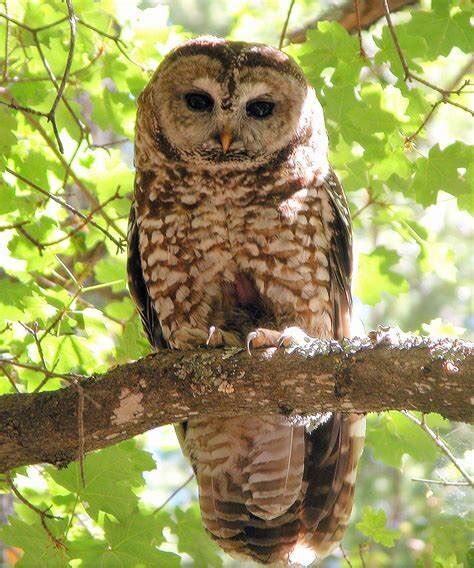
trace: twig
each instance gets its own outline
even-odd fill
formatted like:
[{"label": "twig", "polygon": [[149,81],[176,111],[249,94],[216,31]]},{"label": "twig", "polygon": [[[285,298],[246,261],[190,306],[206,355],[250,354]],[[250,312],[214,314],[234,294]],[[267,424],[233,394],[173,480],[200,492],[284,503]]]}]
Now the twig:
[{"label": "twig", "polygon": [[360,11],[359,0],[354,0],[354,8],[356,16],[357,25],[357,29],[359,45],[359,51],[360,55],[362,58],[366,58],[366,54],[364,48],[363,49],[362,35],[361,24]]},{"label": "twig", "polygon": [[78,458],[81,481],[84,488],[86,486],[84,468],[85,441],[84,432],[84,391],[82,387],[78,384],[77,386],[78,396],[77,416],[78,424],[78,436],[79,440],[78,449]]},{"label": "twig", "polygon": [[460,94],[459,90],[455,91],[450,91],[440,87],[413,73],[409,68],[397,37],[393,23],[391,18],[390,9],[388,4],[388,0],[382,0],[384,8],[385,16],[390,33],[401,64],[404,72],[404,80],[407,84],[412,81],[416,81],[440,93],[442,96],[441,102],[452,105],[465,111],[474,116],[474,111],[463,105],[452,100],[449,96],[451,94]]},{"label": "twig", "polygon": [[10,230],[18,229],[18,228],[28,224],[30,222],[28,221],[21,221],[23,222],[15,223],[8,225],[0,226],[0,232]]},{"label": "twig", "polygon": [[116,145],[120,145],[131,141],[127,138],[123,138],[118,140],[114,140],[110,142],[102,144],[91,144],[90,143],[89,148],[94,149],[108,149],[108,148]]},{"label": "twig", "polygon": [[20,390],[18,388],[14,379],[7,370],[6,368],[3,368],[1,369],[3,373],[7,378],[15,391],[20,394]]},{"label": "twig", "polygon": [[[5,366],[9,365],[35,371],[43,374],[49,378],[59,378],[71,384],[74,388],[78,389],[79,385],[78,376],[63,374],[65,373],[57,373],[33,364],[25,363],[20,362],[14,359],[8,360],[0,360],[0,367],[4,372]],[[84,392],[84,397],[86,398],[99,410],[101,409],[101,405],[88,394]],[[37,392],[38,388],[33,392]]]},{"label": "twig", "polygon": [[125,49],[127,47],[125,42],[121,39],[120,35],[113,35],[103,31],[77,17],[77,22],[81,25],[110,40],[114,42],[117,48],[126,59],[131,63],[136,66],[142,71],[148,73],[149,70],[137,62],[132,59],[128,54]]},{"label": "twig", "polygon": [[353,568],[353,566],[342,545],[341,543],[339,546],[343,557],[346,563],[349,567],[349,568]]},{"label": "twig", "polygon": [[469,482],[457,481],[433,480],[429,479],[419,478],[412,478],[412,481],[421,482],[428,484],[442,485],[445,486],[470,486]]},{"label": "twig", "polygon": [[[45,130],[38,121],[35,120],[32,116],[26,115],[26,120],[37,129],[40,134],[59,160],[67,172],[69,169],[69,175],[74,182],[87,198],[92,206],[97,207],[100,205],[96,197],[91,192],[70,166],[63,156],[58,150],[52,139],[50,138]],[[103,209],[100,213],[104,220],[125,240],[127,236],[115,222]],[[119,250],[123,250],[124,246],[124,241],[118,246]]]},{"label": "twig", "polygon": [[361,561],[362,567],[362,568],[366,568],[366,565],[364,557],[364,551],[365,551],[367,547],[367,543],[361,543],[358,548],[359,552],[359,556]]},{"label": "twig", "polygon": [[53,515],[47,512],[47,510],[42,510],[35,506],[22,495],[15,485],[9,473],[5,473],[5,479],[10,488],[12,492],[19,500],[21,502],[30,509],[42,517],[46,517],[52,519],[57,519],[61,517]]},{"label": "twig", "polygon": [[[470,58],[466,65],[462,68],[446,89],[447,92],[459,95],[463,92],[465,88],[471,84],[469,79],[465,80],[456,90],[456,87],[462,79],[471,69],[473,65],[474,59]],[[443,96],[439,100],[432,104],[431,108],[415,132],[414,132],[405,139],[405,145],[411,146],[414,140],[426,126],[433,116],[436,110],[443,102]]]},{"label": "twig", "polygon": [[59,135],[56,123],[55,114],[57,107],[63,95],[68,79],[73,59],[76,39],[76,18],[71,0],[65,0],[68,11],[68,18],[70,29],[70,37],[68,53],[66,64],[57,93],[50,110],[48,114],[49,115],[48,119],[51,123],[57,140],[59,149],[61,153],[64,153],[63,146],[61,141]]},{"label": "twig", "polygon": [[105,229],[87,216],[65,201],[51,193],[17,172],[5,166],[5,171],[11,174],[42,194],[51,199],[75,215],[76,215],[99,230],[117,246],[122,251],[124,247],[123,241],[119,241],[114,237]]},{"label": "twig", "polygon": [[[9,27],[10,23],[7,19],[5,29],[4,57],[3,68],[2,79],[3,81],[7,80],[8,74],[8,60],[9,52],[8,54],[9,46]],[[8,5],[7,0],[4,0],[5,13],[8,15]]]},{"label": "twig", "polygon": [[468,473],[453,454],[449,448],[443,440],[423,421],[419,419],[409,411],[402,411],[402,413],[413,422],[419,426],[428,434],[438,447],[449,459],[458,470],[465,479],[470,487],[474,486],[474,481]]},{"label": "twig", "polygon": [[[58,147],[60,153],[63,154],[64,150],[60,137],[56,121],[56,110],[60,100],[62,100],[83,134],[84,130],[84,126],[78,118],[70,105],[63,95],[68,79],[73,59],[75,46],[76,32],[76,18],[71,0],[65,0],[68,11],[68,16],[47,25],[34,28],[16,20],[10,17],[6,14],[0,13],[0,17],[3,17],[8,23],[12,23],[28,31],[31,35],[44,67],[51,81],[56,89],[57,93],[50,109],[48,112],[41,112],[31,108],[13,103],[7,103],[0,101],[2,104],[14,109],[46,118],[51,124]],[[65,69],[60,83],[58,83],[45,56],[38,38],[38,33],[45,30],[60,24],[68,19],[70,28],[70,39],[67,59]]]},{"label": "twig", "polygon": [[285,39],[289,22],[295,1],[296,0],[290,0],[290,1],[285,21],[281,31],[278,48],[281,50]]},{"label": "twig", "polygon": [[194,473],[193,473],[176,489],[172,492],[170,496],[159,506],[155,509],[154,510],[152,514],[155,514],[162,510],[179,492],[191,482],[194,477]]}]

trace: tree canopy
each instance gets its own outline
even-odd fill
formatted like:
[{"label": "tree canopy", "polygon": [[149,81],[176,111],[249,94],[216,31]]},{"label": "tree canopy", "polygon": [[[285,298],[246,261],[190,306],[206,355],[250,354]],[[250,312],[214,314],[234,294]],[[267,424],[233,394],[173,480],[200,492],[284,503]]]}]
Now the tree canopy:
[{"label": "tree canopy", "polygon": [[[145,356],[150,351],[125,285],[125,237],[133,180],[133,139],[136,99],[165,53],[191,35],[212,33],[245,40],[279,44],[299,62],[323,105],[330,138],[330,159],[348,195],[354,222],[357,258],[355,328],[362,335],[378,323],[394,324],[422,335],[466,336],[473,331],[471,304],[473,179],[472,10],[468,1],[377,2],[375,21],[367,17],[369,1],[345,2],[340,10],[323,1],[180,0],[166,5],[150,0],[123,2],[116,0],[1,0],[0,15],[0,394],[56,391],[81,375],[92,375]],[[0,528],[0,547],[6,565],[55,567],[72,566],[238,566],[212,544],[202,529],[190,468],[180,455],[172,429],[168,426],[94,452],[63,466],[23,466],[0,477],[0,517],[9,515],[8,523]],[[468,567],[473,561],[469,512],[472,431],[467,424],[453,423],[438,414],[423,415],[408,411],[369,415],[367,445],[360,468],[355,510],[343,545],[323,566],[379,566]],[[348,24],[348,10],[363,29]],[[72,414],[79,432],[85,426]]]}]

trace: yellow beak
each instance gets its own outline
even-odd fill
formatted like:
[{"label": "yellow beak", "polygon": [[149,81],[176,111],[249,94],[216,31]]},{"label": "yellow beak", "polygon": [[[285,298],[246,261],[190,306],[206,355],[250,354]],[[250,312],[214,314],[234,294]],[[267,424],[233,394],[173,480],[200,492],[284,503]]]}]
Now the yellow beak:
[{"label": "yellow beak", "polygon": [[224,127],[219,136],[222,148],[225,154],[228,150],[232,142],[232,134],[230,130],[226,127]]}]

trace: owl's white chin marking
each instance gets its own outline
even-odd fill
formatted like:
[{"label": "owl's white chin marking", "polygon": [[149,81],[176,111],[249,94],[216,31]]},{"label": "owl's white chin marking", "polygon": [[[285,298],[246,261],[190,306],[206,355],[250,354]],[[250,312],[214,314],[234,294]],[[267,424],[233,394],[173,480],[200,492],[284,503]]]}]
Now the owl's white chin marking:
[{"label": "owl's white chin marking", "polygon": [[289,565],[295,568],[299,567],[303,567],[310,566],[317,561],[317,554],[311,549],[303,544],[297,544],[289,556]]}]

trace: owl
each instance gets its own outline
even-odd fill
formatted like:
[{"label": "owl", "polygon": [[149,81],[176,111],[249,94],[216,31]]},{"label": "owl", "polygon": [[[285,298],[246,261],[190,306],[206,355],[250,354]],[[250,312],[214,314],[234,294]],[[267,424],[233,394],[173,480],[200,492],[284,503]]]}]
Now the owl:
[{"label": "owl", "polygon": [[[286,54],[269,46],[202,37],[177,47],[165,57],[138,100],[135,147],[136,180],[129,222],[128,263],[129,288],[153,348],[192,349],[203,346],[248,346],[255,354],[260,347],[270,353],[279,346],[307,340],[307,335],[326,339],[348,337],[351,308],[351,222],[343,190],[328,162],[328,141],[321,106],[298,65]],[[178,438],[196,474],[202,520],[209,534],[228,554],[266,564],[309,563],[330,553],[339,543],[347,526],[352,506],[357,465],[363,446],[365,423],[363,416],[316,412],[312,417],[271,415],[225,417],[195,416],[177,427]]]}]

